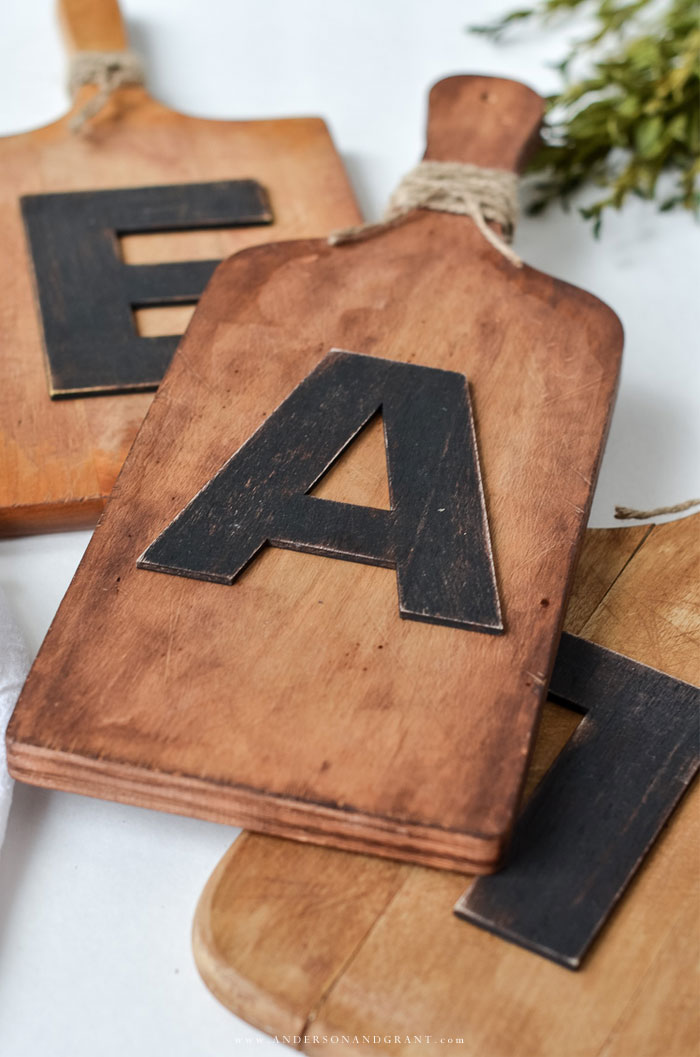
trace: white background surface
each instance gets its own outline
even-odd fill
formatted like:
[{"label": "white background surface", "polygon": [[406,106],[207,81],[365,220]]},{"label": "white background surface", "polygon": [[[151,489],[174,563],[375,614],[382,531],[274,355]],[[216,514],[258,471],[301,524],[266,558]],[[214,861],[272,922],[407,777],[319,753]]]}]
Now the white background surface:
[{"label": "white background surface", "polygon": [[[17,788],[6,843],[0,855],[0,1053],[5,1057],[141,1057],[164,1054],[187,1057],[280,1053],[279,1047],[227,1013],[207,992],[194,969],[188,940],[192,915],[200,890],[237,830],[24,786]],[[132,42],[146,60],[150,92],[171,106],[196,115],[227,118],[318,113],[327,119],[368,218],[378,216],[395,182],[421,156],[426,88],[439,77],[458,72],[482,72],[515,77],[546,93],[558,84],[547,63],[558,60],[575,29],[524,30],[500,48],[463,32],[466,23],[484,21],[514,5],[485,0],[155,0],[123,0]],[[644,507],[674,503],[700,494],[698,390],[698,227],[684,214],[658,216],[652,207],[635,201],[620,215],[606,219],[602,241],[595,242],[575,211],[521,221],[515,245],[527,262],[598,294],[620,314],[627,334],[621,390],[590,523],[609,526],[615,503]],[[2,0],[0,7],[0,134],[11,134],[48,123],[65,111],[64,58],[51,0]],[[35,653],[88,541],[88,532],[0,542],[0,580]]]}]

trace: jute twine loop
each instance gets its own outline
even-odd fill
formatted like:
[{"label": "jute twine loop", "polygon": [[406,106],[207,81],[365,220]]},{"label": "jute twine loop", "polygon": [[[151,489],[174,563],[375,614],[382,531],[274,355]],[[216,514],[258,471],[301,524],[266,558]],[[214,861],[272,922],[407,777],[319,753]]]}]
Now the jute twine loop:
[{"label": "jute twine loop", "polygon": [[[327,241],[333,246],[365,240],[400,224],[413,209],[427,209],[471,216],[485,239],[517,268],[523,267],[523,262],[510,247],[518,215],[518,177],[512,172],[456,162],[424,161],[405,175],[391,197],[381,222],[357,225],[331,233]],[[644,510],[616,505],[614,517],[619,520],[641,520],[684,511],[700,505],[700,497],[670,506]],[[487,225],[488,220],[497,223],[503,232],[501,237]]]},{"label": "jute twine loop", "polygon": [[[381,221],[375,224],[364,224],[334,232],[328,237],[329,244],[334,245],[364,240],[399,224],[413,209],[427,209],[469,216],[473,219],[484,238],[517,268],[522,267],[522,261],[510,246],[518,215],[517,175],[506,170],[485,168],[467,163],[434,161],[424,161],[405,175],[391,197],[386,211]],[[488,224],[488,220],[496,223],[502,228],[502,235],[497,234]]]},{"label": "jute twine loop", "polygon": [[616,506],[614,515],[616,519],[623,520],[641,520],[653,517],[682,512],[696,506],[700,506],[700,498],[696,498],[670,506],[654,508],[649,510],[640,510],[623,506]]},{"label": "jute twine loop", "polygon": [[125,85],[143,85],[145,80],[143,65],[137,54],[131,51],[106,52],[80,51],[71,58],[68,80],[68,88],[73,99],[82,85],[96,85],[98,90],[71,119],[69,126],[72,132],[79,132],[89,120],[97,114],[116,90]]}]

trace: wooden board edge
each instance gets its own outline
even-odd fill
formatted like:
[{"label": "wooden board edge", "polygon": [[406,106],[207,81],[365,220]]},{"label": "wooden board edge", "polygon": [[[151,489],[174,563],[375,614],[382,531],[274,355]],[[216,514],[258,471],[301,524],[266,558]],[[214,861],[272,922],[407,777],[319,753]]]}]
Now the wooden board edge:
[{"label": "wooden board edge", "polygon": [[48,533],[93,529],[104,511],[109,495],[101,494],[72,500],[20,506],[0,507],[0,539],[6,539]]},{"label": "wooden board edge", "polygon": [[250,835],[244,832],[229,849],[207,881],[196,907],[192,928],[192,947],[195,963],[204,983],[218,1001],[228,1008],[239,1006],[247,1011],[247,1022],[271,1036],[282,1034],[302,1034],[305,1021],[290,1006],[282,1004],[277,998],[234,969],[219,952],[210,926],[212,901],[221,877],[227,870],[232,860],[244,850]]},{"label": "wooden board edge", "polygon": [[[415,824],[397,827],[395,821],[337,807],[315,806],[312,812],[305,803],[185,775],[157,771],[144,778],[143,769],[130,764],[101,759],[89,760],[81,756],[25,743],[14,737],[11,718],[6,741],[8,767],[12,777],[27,784],[94,797],[240,827],[275,836],[427,866],[456,871],[483,874],[497,870],[504,848],[500,838],[478,837]],[[259,807],[263,803],[266,817],[261,817]]]}]

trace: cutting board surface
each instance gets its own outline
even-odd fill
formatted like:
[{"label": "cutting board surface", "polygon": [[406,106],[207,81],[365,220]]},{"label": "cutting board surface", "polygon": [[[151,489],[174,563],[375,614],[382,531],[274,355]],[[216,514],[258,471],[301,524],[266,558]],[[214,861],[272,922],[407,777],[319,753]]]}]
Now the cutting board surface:
[{"label": "cutting board surface", "polygon": [[[450,910],[468,885],[468,877],[244,833],[226,854],[206,886],[195,915],[193,946],[198,969],[215,996],[238,1016],[308,1054],[333,1054],[340,1048],[327,1040],[332,1035],[359,1036],[359,1041],[340,1051],[370,1055],[377,1046],[362,1043],[362,1035],[380,1036],[382,1052],[390,1055],[462,1053],[471,1057],[632,1057],[694,1057],[700,1036],[697,847],[700,831],[700,789],[696,786],[686,795],[582,968],[575,974],[455,918]],[[567,615],[566,628],[689,682],[700,682],[696,549],[700,516],[669,525],[588,531]],[[580,717],[553,704],[546,706],[527,781],[531,790],[572,733]]]},{"label": "cutting board surface", "polygon": [[[2,300],[0,331],[0,536],[90,526],[96,521],[153,396],[150,392],[50,400],[40,321],[32,281],[32,267],[20,209],[20,196],[57,192],[144,187],[251,178],[259,182],[269,195],[274,223],[261,226],[130,236],[118,250],[128,264],[223,258],[245,246],[273,239],[320,234],[358,219],[353,196],[324,122],[318,118],[248,121],[203,120],[176,113],[151,98],[142,87],[121,87],[81,132],[71,132],[70,121],[96,90],[89,85],[81,89],[70,112],[53,125],[0,140],[0,239],[3,245]],[[128,45],[116,0],[62,0],[61,9],[71,50],[120,51]],[[182,332],[192,305],[173,308],[152,307],[135,313],[133,325],[144,337]]]},{"label": "cutting board surface", "polygon": [[[621,326],[612,312],[590,295],[499,256],[468,218],[420,211],[399,227],[364,242],[332,248],[320,239],[276,244],[245,251],[221,265],[208,287],[118,483],[117,488],[28,680],[10,728],[9,755],[14,775],[26,780],[247,825],[270,832],[447,867],[467,864],[486,873],[501,861],[515,814],[610,415],[621,350]],[[400,619],[394,570],[267,547],[232,586],[137,569],[135,562],[171,521],[333,347],[388,360],[448,370],[468,377],[505,632],[497,635]],[[539,125],[542,101],[521,84],[489,78],[457,77],[439,83],[431,92],[428,156],[519,168]],[[344,489],[341,463],[321,480],[313,495],[378,507],[385,501],[386,461],[371,429],[358,441],[364,489]]]}]

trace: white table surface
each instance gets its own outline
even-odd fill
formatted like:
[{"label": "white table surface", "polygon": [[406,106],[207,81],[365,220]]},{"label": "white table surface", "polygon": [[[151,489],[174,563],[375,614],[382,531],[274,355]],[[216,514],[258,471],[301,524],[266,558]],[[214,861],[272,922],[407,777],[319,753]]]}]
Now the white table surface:
[{"label": "white table surface", "polygon": [[[189,945],[192,912],[206,879],[238,830],[71,795],[18,786],[0,862],[0,1053],[5,1057],[213,1057],[280,1052],[280,1047],[229,1014],[208,994],[194,967]],[[426,88],[439,77],[457,72],[489,73],[519,78],[545,93],[558,83],[547,63],[557,60],[574,31],[568,26],[522,33],[500,48],[464,32],[465,23],[483,21],[512,6],[491,0],[255,0],[123,0],[132,42],[146,60],[150,91],[163,102],[191,114],[225,118],[320,113],[328,122],[368,218],[376,218],[398,178],[421,156]],[[595,498],[591,525],[610,526],[615,503],[641,507],[671,504],[700,494],[698,378],[698,227],[684,214],[659,216],[650,205],[636,201],[607,220],[598,243],[575,211],[521,221],[515,245],[529,263],[596,293],[618,311],[626,330],[625,364],[615,416]],[[5,0],[0,6],[0,134],[12,134],[50,122],[65,111],[64,56],[50,0]],[[87,544],[89,532],[0,541],[0,581],[35,654]]]}]

